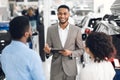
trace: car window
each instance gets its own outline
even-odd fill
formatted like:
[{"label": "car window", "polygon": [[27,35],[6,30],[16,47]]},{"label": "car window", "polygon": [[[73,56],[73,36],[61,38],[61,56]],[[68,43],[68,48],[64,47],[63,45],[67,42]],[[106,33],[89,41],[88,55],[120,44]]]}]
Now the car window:
[{"label": "car window", "polygon": [[85,25],[88,19],[87,15],[86,17],[83,17],[85,18],[81,21],[82,27]]},{"label": "car window", "polygon": [[51,11],[51,15],[56,15],[55,11]]}]

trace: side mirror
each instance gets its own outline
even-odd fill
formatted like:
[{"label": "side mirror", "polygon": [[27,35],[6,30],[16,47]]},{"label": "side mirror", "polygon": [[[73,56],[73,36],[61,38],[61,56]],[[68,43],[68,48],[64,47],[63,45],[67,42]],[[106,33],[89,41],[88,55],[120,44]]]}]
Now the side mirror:
[{"label": "side mirror", "polygon": [[81,23],[78,24],[78,25],[81,29],[83,27]]}]

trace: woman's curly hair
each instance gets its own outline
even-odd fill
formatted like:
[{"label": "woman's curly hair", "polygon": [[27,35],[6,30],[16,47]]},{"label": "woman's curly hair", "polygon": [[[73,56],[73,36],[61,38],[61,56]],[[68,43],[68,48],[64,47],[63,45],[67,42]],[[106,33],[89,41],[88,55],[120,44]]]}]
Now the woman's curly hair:
[{"label": "woman's curly hair", "polygon": [[95,59],[95,62],[99,62],[105,60],[107,59],[105,58],[110,59],[113,55],[114,53],[115,55],[116,51],[116,50],[112,42],[112,37],[111,36],[106,34],[102,32],[93,32],[89,34],[87,38],[85,43],[86,45],[86,47],[88,47],[92,53]]}]

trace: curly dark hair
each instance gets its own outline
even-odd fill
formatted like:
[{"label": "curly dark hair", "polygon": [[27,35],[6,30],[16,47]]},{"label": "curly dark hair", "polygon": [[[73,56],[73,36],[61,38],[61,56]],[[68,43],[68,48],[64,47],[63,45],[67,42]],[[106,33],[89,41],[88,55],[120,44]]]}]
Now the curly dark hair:
[{"label": "curly dark hair", "polygon": [[109,59],[113,56],[114,52],[115,54],[116,52],[115,48],[112,42],[112,37],[111,36],[106,34],[102,32],[93,32],[91,33],[90,33],[86,40],[85,45],[86,43],[86,47],[88,47],[92,53],[95,59],[95,62],[99,62],[105,60],[107,59],[105,58]]}]

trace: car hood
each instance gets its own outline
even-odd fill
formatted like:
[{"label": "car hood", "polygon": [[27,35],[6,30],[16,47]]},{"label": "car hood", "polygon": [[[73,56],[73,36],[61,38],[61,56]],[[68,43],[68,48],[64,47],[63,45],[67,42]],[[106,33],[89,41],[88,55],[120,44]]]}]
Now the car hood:
[{"label": "car hood", "polygon": [[97,27],[96,32],[103,32],[107,34],[112,35],[120,34],[120,27],[118,26],[116,26],[107,22],[108,21],[101,21],[97,24],[99,24]]}]

